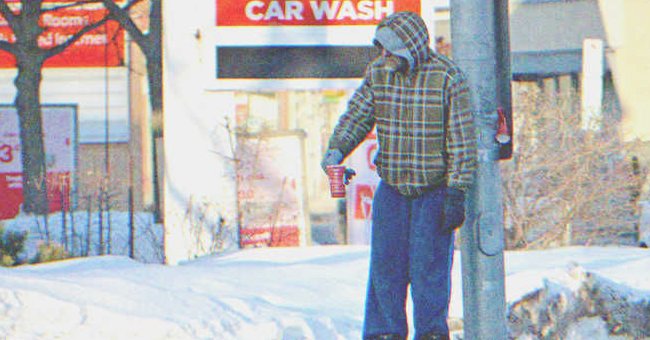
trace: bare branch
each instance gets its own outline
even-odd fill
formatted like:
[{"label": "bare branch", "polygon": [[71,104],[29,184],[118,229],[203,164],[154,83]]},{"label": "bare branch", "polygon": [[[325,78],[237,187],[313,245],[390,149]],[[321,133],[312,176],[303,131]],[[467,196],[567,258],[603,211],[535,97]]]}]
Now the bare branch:
[{"label": "bare branch", "polygon": [[49,8],[42,9],[42,13],[52,12],[60,10],[82,6],[90,4],[93,4],[98,3],[96,4],[102,3],[102,0],[84,0],[86,1],[81,0],[83,1],[79,1],[72,3],[54,6]]},{"label": "bare branch", "polygon": [[149,35],[152,36],[152,41],[156,42],[161,41],[162,36],[162,5],[161,0],[151,0],[151,8],[149,16],[150,21],[149,26]]},{"label": "bare branch", "polygon": [[101,0],[104,5],[115,20],[119,22],[120,24],[137,43],[142,46],[147,44],[146,38],[142,32],[132,20],[129,12],[130,8],[139,3],[143,0],[131,0],[123,7],[118,6],[113,0]]},{"label": "bare branch", "polygon": [[11,27],[13,27],[16,20],[16,15],[10,8],[5,0],[0,0],[0,14],[4,17]]}]

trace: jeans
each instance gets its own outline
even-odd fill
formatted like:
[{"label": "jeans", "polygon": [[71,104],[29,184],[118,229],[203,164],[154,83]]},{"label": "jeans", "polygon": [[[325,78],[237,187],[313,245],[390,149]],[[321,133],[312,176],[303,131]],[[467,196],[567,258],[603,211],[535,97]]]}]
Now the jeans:
[{"label": "jeans", "polygon": [[381,182],[374,194],[370,265],[363,333],[365,337],[383,334],[396,334],[405,339],[408,334],[408,326],[406,312],[407,287],[411,284],[415,337],[430,333],[448,334],[447,319],[451,285],[451,269],[453,258],[453,233],[443,229],[443,211],[445,187],[435,188],[416,198],[405,197],[394,188]]}]

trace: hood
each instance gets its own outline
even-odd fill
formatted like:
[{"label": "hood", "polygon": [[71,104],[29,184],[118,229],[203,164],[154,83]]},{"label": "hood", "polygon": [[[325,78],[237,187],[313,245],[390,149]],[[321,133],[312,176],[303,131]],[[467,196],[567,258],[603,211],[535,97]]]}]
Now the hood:
[{"label": "hood", "polygon": [[375,42],[380,44],[393,54],[403,57],[409,62],[409,66],[411,70],[421,64],[428,58],[430,53],[429,42],[429,34],[426,26],[423,20],[418,14],[411,12],[398,12],[388,16],[379,23],[375,35]]}]

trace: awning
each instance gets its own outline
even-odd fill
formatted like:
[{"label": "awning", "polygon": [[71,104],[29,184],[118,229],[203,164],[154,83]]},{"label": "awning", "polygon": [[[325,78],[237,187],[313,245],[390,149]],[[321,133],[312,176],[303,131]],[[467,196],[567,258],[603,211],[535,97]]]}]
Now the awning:
[{"label": "awning", "polygon": [[[561,74],[580,73],[582,69],[582,49],[572,49],[570,50],[540,51],[513,51],[511,54],[512,62],[511,67],[513,75],[548,75]],[[605,61],[605,70],[610,69]]]}]

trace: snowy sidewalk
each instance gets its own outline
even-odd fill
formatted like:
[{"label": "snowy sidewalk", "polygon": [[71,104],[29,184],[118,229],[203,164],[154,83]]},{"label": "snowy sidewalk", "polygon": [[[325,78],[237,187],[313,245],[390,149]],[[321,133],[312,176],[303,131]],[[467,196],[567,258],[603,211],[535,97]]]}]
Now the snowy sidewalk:
[{"label": "snowy sidewalk", "polygon": [[[368,247],[322,246],[324,247],[252,249],[221,256],[205,257],[176,266],[142,264],[123,257],[110,256],[78,259],[55,263],[15,268],[0,268],[0,338],[15,339],[61,338],[66,339],[323,339],[360,339],[369,251]],[[623,288],[631,299],[650,299],[650,251],[637,248],[574,247],[543,251],[506,252],[506,290],[509,305],[552,283],[570,290],[579,281],[572,273],[578,268],[594,273]],[[460,258],[457,252],[453,275],[454,281],[450,317],[462,319],[462,297],[460,275]]]}]

